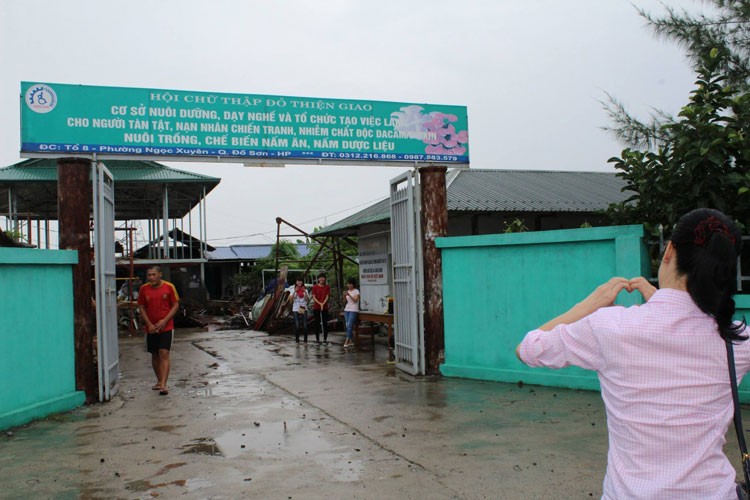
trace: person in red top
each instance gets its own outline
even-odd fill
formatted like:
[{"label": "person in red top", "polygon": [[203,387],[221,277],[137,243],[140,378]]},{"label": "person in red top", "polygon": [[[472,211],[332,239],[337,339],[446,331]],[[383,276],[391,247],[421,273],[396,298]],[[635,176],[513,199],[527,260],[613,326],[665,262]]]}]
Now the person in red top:
[{"label": "person in red top", "polygon": [[179,297],[174,285],[162,279],[162,273],[159,266],[152,266],[147,269],[147,283],[140,288],[138,299],[139,312],[145,323],[147,333],[146,337],[147,349],[152,355],[152,366],[158,381],[151,389],[159,390],[160,395],[168,395],[167,381],[170,369],[170,353],[174,328],[173,319],[179,308]]},{"label": "person in red top", "polygon": [[323,342],[327,345],[327,340],[328,332],[327,328],[329,304],[328,302],[331,290],[330,286],[326,284],[326,277],[323,273],[318,276],[318,283],[314,285],[312,289],[313,303],[313,316],[315,320],[315,333],[317,343],[320,344],[320,332],[322,329],[323,335]]}]

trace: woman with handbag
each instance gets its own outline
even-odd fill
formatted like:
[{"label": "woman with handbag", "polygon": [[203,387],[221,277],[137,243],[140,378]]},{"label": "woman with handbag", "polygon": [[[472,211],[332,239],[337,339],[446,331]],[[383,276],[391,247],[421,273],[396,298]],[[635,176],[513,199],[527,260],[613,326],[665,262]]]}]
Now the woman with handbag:
[{"label": "woman with handbag", "polygon": [[[736,499],[735,470],[722,449],[734,409],[728,365],[728,342],[733,343],[737,374],[740,379],[750,368],[750,342],[746,342],[745,323],[734,323],[737,256],[741,246],[741,235],[733,221],[720,211],[699,208],[683,216],[678,222],[664,252],[659,269],[659,291],[642,278],[612,278],[567,312],[527,334],[516,350],[519,359],[530,366],[557,368],[573,365],[597,371],[606,410],[609,439],[607,470],[603,483],[603,499]],[[627,308],[612,305],[620,291],[641,293],[647,303]]]}]

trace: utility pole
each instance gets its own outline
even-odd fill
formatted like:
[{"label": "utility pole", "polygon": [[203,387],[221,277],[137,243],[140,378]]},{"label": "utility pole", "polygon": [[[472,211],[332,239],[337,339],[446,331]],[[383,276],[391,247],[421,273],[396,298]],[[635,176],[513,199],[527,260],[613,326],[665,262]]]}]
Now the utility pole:
[{"label": "utility pole", "polygon": [[78,263],[73,268],[74,335],[76,388],[85,392],[87,405],[96,401],[98,393],[98,378],[94,363],[93,340],[94,329],[93,323],[90,227],[89,223],[92,197],[90,177],[91,163],[88,159],[74,158],[62,158],[57,160],[58,194],[59,249],[78,250]]},{"label": "utility pole", "polygon": [[442,259],[440,251],[435,244],[435,238],[447,235],[448,221],[446,175],[447,168],[443,166],[430,166],[419,169],[422,207],[421,229],[422,235],[424,282],[423,298],[424,302],[424,317],[425,371],[427,375],[440,375],[439,366],[445,360],[444,345],[444,330],[442,276]]}]

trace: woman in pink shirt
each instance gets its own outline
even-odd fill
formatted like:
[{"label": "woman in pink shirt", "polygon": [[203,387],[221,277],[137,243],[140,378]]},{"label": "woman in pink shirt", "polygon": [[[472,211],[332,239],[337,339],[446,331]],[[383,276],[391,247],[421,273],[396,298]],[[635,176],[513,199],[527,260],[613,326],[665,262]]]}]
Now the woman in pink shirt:
[{"label": "woman in pink shirt", "polygon": [[[529,366],[557,368],[573,365],[597,371],[606,410],[609,439],[608,461],[603,486],[603,499],[736,499],[735,470],[723,452],[726,431],[733,417],[733,403],[730,387],[725,340],[733,341],[738,381],[750,368],[750,342],[745,342],[745,324],[733,322],[737,255],[741,246],[741,235],[731,218],[716,210],[698,208],[680,219],[664,252],[658,274],[660,290],[656,289],[643,278],[612,278],[567,312],[527,334],[517,349],[518,358]],[[612,305],[621,290],[641,293],[647,303],[627,308]]]}]

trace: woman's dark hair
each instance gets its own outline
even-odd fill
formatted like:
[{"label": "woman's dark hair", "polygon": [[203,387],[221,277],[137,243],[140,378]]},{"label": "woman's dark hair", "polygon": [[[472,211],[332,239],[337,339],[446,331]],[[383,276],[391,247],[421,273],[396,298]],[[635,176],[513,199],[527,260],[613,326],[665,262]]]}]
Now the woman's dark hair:
[{"label": "woman's dark hair", "polygon": [[347,279],[347,284],[352,284],[356,289],[357,284],[355,279],[354,278],[351,278]]},{"label": "woman's dark hair", "polygon": [[693,300],[700,309],[714,318],[717,324],[719,333],[724,340],[747,340],[739,335],[745,328],[744,320],[739,324],[732,322],[735,311],[735,303],[733,297],[736,291],[737,260],[742,244],[741,234],[734,222],[727,216],[718,210],[704,208],[691,211],[680,218],[671,237],[672,243],[676,250],[677,270],[679,274],[687,277],[687,289]]}]

